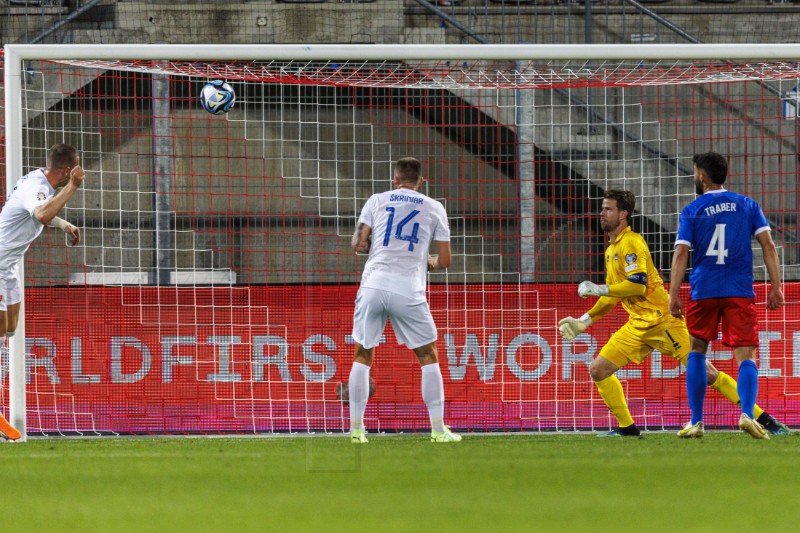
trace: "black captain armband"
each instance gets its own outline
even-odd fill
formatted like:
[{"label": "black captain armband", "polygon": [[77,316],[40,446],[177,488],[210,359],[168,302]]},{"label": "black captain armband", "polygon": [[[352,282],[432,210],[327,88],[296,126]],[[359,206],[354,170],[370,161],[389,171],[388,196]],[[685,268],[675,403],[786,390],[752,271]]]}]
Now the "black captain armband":
[{"label": "black captain armband", "polygon": [[628,276],[627,280],[633,283],[635,283],[645,285],[647,284],[647,275],[644,273],[636,273],[638,274],[633,274],[629,276]]}]

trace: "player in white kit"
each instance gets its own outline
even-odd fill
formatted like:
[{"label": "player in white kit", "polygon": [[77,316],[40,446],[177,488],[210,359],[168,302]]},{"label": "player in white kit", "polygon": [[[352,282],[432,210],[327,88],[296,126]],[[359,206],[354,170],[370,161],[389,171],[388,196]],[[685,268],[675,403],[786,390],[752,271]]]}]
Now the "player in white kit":
[{"label": "player in white kit", "polygon": [[[61,229],[71,237],[70,243],[74,246],[80,241],[80,233],[77,227],[56,216],[84,180],[85,172],[81,167],[79,155],[74,147],[64,144],[56,144],[50,149],[46,168],[37,169],[20,178],[8,196],[0,214],[0,329],[7,339],[13,336],[17,326],[21,303],[21,283],[18,265],[30,245],[42,231],[45,225]],[[18,440],[21,434],[0,415],[0,435],[11,440]],[[64,187],[57,195],[55,188]]]},{"label": "player in white kit", "polygon": [[[431,440],[435,442],[457,442],[462,439],[443,424],[444,390],[436,346],[438,335],[426,298],[426,282],[428,270],[448,268],[451,260],[450,231],[446,212],[442,204],[418,191],[424,180],[420,174],[421,165],[418,160],[409,157],[398,160],[394,168],[393,190],[372,195],[363,207],[352,242],[353,249],[358,253],[369,253],[356,300],[352,334],[356,345],[354,362],[349,378],[349,404],[351,424],[351,442],[367,443],[363,418],[369,394],[369,373],[374,353],[389,318],[398,341],[414,351],[422,367],[422,395],[429,412],[432,429]],[[435,243],[437,255],[429,256],[431,240]]]}]

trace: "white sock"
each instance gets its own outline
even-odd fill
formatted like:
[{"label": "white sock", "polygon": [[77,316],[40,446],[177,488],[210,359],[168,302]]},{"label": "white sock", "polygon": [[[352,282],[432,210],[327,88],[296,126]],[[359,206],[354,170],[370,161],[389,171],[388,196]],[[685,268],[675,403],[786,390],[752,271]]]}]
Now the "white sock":
[{"label": "white sock", "polygon": [[1,349],[7,352],[10,351],[10,345],[11,339],[14,335],[16,331],[9,331],[11,332],[6,332],[5,337],[0,345],[0,349]]},{"label": "white sock", "polygon": [[365,426],[363,420],[365,410],[369,395],[369,377],[370,367],[354,361],[349,377],[349,407],[350,413],[351,429],[364,430]]},{"label": "white sock", "polygon": [[432,430],[439,432],[444,431],[443,417],[444,407],[444,391],[442,374],[438,363],[422,366],[422,397],[428,409],[431,423]]}]

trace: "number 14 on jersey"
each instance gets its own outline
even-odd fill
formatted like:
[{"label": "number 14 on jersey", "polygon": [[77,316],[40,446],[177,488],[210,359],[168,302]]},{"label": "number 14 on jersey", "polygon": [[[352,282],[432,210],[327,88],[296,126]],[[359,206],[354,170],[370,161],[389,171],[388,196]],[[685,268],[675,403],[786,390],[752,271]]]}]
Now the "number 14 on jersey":
[{"label": "number 14 on jersey", "polygon": [[[413,210],[397,224],[394,234],[394,238],[400,240],[409,242],[408,251],[414,251],[414,244],[419,243],[418,235],[419,227],[419,223],[415,222],[411,228],[411,231],[408,235],[403,233],[409,223],[421,211]],[[385,208],[389,215],[383,241],[383,246],[388,246],[392,235],[395,211],[395,207],[390,206]]]}]

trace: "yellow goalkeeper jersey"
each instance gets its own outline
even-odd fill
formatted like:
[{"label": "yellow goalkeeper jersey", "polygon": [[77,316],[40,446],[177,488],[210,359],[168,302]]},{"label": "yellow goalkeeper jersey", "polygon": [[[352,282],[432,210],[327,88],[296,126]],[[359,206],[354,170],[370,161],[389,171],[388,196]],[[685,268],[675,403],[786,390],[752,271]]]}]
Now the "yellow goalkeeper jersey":
[{"label": "yellow goalkeeper jersey", "polygon": [[659,323],[668,316],[669,295],[664,288],[662,280],[653,263],[649,249],[645,241],[640,234],[632,231],[630,227],[626,227],[607,248],[605,253],[606,273],[606,284],[611,285],[616,284],[630,278],[646,283],[646,293],[642,296],[638,296],[621,298],[621,303],[629,315],[629,321],[632,326],[639,328],[647,328]]}]

